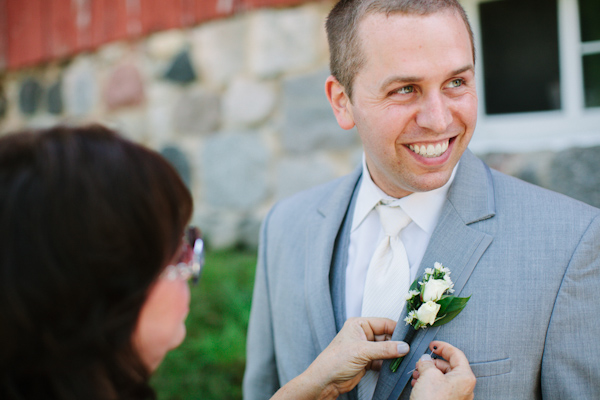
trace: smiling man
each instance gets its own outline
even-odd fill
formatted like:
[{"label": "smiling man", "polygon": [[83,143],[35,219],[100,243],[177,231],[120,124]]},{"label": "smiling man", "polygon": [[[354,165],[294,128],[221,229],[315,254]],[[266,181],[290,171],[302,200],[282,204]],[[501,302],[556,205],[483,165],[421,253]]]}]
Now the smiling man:
[{"label": "smiling man", "polygon": [[412,341],[411,350],[395,373],[385,361],[380,372],[368,371],[356,389],[342,397],[357,400],[409,398],[411,372],[432,339],[444,340],[463,350],[477,378],[474,397],[486,399],[551,399],[600,398],[600,343],[600,327],[591,316],[600,315],[600,303],[593,301],[600,283],[600,210],[491,170],[467,149],[476,126],[477,100],[473,36],[463,8],[454,0],[342,0],[333,8],[326,23],[331,55],[331,73],[324,88],[340,127],[347,129],[357,127],[364,149],[363,163],[354,173],[276,204],[263,225],[248,339],[248,355],[244,389],[245,399],[267,399],[281,386],[301,373],[332,340],[348,317],[382,316],[399,321],[392,339],[401,340],[407,335],[405,297],[411,282],[438,261],[451,270],[455,295],[472,298],[462,313],[445,326],[418,330]]},{"label": "smiling man", "polygon": [[367,15],[359,26],[357,34],[360,42],[364,61],[353,80],[351,96],[333,75],[327,80],[326,91],[340,126],[346,129],[356,126],[364,147],[367,167],[375,184],[390,196],[401,198],[415,192],[424,192],[441,187],[449,180],[452,172],[471,139],[476,122],[477,100],[475,85],[473,52],[469,33],[462,19],[453,11],[447,10],[428,15],[389,15],[378,13]]}]

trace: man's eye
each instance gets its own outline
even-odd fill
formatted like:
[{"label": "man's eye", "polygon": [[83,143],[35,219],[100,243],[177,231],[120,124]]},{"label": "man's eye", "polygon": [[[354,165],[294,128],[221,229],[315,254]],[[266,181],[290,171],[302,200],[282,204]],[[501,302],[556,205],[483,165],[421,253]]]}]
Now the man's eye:
[{"label": "man's eye", "polygon": [[396,91],[397,93],[402,94],[408,94],[413,93],[415,89],[414,86],[409,86],[411,85],[400,88]]},{"label": "man's eye", "polygon": [[462,79],[455,79],[450,82],[450,87],[454,87],[453,88],[462,86],[464,84],[464,80]]}]

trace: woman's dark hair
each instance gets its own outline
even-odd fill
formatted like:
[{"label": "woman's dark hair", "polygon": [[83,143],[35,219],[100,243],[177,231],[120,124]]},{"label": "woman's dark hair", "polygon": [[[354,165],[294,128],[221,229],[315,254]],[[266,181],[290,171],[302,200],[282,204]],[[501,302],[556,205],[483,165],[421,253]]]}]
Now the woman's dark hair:
[{"label": "woman's dark hair", "polygon": [[132,337],[140,311],[150,287],[178,250],[185,226],[192,214],[192,198],[174,169],[157,153],[127,140],[105,127],[95,125],[86,127],[57,127],[45,130],[15,133],[0,138],[0,398],[4,400],[29,399],[139,399],[156,397],[147,382],[150,374],[132,345]]}]

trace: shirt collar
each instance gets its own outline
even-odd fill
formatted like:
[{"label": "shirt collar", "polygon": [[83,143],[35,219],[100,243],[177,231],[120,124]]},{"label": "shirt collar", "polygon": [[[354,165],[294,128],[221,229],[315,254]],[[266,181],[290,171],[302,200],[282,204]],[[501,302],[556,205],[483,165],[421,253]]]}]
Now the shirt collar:
[{"label": "shirt collar", "polygon": [[379,188],[373,181],[367,167],[364,154],[363,153],[362,168],[362,177],[357,200],[355,208],[352,226],[352,231],[355,231],[362,223],[374,207],[383,199],[393,201],[393,203],[399,205],[407,214],[422,230],[431,235],[436,226],[449,189],[454,179],[458,165],[454,168],[450,178],[444,186],[427,192],[416,192],[400,199],[396,199],[388,195]]}]

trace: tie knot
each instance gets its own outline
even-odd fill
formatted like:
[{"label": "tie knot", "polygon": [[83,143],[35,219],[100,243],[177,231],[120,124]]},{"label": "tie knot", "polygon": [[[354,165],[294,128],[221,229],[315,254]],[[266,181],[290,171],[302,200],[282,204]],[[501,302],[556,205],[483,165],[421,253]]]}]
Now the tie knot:
[{"label": "tie knot", "polygon": [[411,222],[411,218],[404,212],[400,206],[393,206],[379,203],[376,207],[384,232],[388,236],[394,237]]}]

